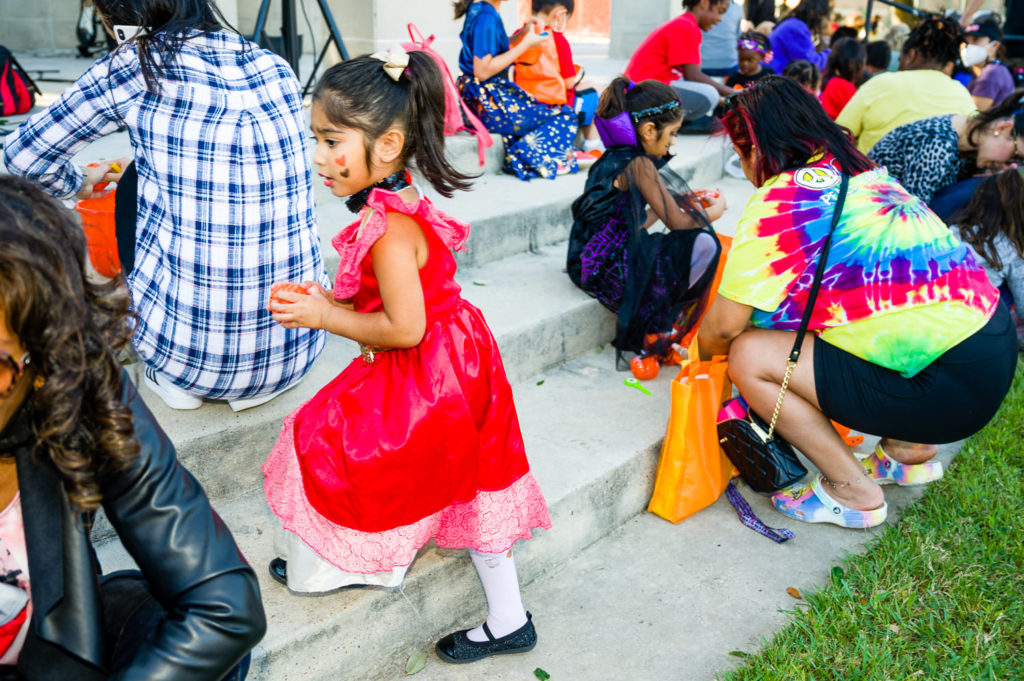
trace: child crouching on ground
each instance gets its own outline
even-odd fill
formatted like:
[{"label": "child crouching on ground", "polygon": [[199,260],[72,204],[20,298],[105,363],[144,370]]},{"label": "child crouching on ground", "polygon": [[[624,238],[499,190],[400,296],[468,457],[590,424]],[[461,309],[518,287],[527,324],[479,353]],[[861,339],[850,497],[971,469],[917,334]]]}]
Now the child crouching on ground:
[{"label": "child crouching on ground", "polygon": [[443,196],[469,187],[468,178],[451,168],[444,156],[444,91],[440,71],[427,53],[393,51],[345,61],[328,70],[314,92],[311,120],[317,144],[313,160],[324,182],[360,216],[331,241],[342,257],[332,291],[308,281],[303,292],[279,292],[270,310],[285,328],[321,328],[359,342],[363,352],[340,375],[285,419],[283,433],[264,466],[266,498],[285,529],[269,571],[274,578],[296,592],[323,592],[349,585],[399,586],[418,549],[431,540],[443,548],[468,548],[488,599],[488,618],[482,627],[451,633],[436,644],[438,656],[449,662],[471,662],[493,654],[529,651],[537,643],[534,627],[523,607],[511,548],[516,541],[530,538],[532,529],[551,527],[546,505],[527,461],[511,391],[494,338],[479,310],[461,298],[451,250],[463,247],[470,227],[439,211],[411,182],[406,166],[414,159],[419,173]]},{"label": "child crouching on ground", "polygon": [[[603,93],[596,120],[607,148],[601,159],[591,168],[583,195],[572,204],[574,223],[571,229],[566,267],[573,282],[619,316],[614,344],[618,351],[637,353],[642,366],[633,370],[642,378],[657,372],[657,363],[679,361],[676,345],[697,322],[705,306],[721,248],[710,223],[722,216],[727,204],[717,193],[693,194],[679,176],[663,168],[685,113],[673,87],[650,79],[638,84],[619,76]],[[659,220],[669,232],[648,230]],[[672,192],[663,178],[670,179]]]}]

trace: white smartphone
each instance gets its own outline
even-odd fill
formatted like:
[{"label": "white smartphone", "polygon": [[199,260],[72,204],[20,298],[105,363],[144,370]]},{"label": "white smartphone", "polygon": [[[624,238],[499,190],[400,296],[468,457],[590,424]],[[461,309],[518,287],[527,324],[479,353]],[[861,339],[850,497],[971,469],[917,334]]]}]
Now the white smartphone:
[{"label": "white smartphone", "polygon": [[142,26],[124,25],[115,25],[113,27],[114,37],[119,45],[129,40],[146,35],[146,31]]}]

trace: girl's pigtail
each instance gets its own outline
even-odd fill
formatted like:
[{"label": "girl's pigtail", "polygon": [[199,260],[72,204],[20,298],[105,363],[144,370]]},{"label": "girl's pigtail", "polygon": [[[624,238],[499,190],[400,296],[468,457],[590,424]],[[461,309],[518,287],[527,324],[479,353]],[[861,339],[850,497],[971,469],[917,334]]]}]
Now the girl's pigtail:
[{"label": "girl's pigtail", "polygon": [[432,57],[422,51],[409,52],[409,65],[404,74],[410,85],[407,147],[415,159],[415,165],[421,175],[443,196],[450,197],[457,190],[470,190],[472,176],[461,173],[450,164],[445,154],[444,124],[445,118],[445,85],[441,74]]},{"label": "girl's pigtail", "polygon": [[627,110],[626,96],[632,84],[631,80],[624,76],[620,76],[615,78],[602,94],[597,108],[596,115],[606,119],[610,119]]}]

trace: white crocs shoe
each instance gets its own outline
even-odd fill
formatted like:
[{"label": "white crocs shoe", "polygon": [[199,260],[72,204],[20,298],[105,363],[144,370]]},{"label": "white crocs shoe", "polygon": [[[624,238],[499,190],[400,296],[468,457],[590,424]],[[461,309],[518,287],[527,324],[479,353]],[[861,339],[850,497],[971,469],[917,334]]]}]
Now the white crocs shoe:
[{"label": "white crocs shoe", "polygon": [[934,460],[919,464],[902,464],[889,457],[879,443],[872,454],[861,460],[861,464],[873,480],[880,485],[891,484],[905,486],[925,484],[942,478],[944,473],[942,463]]}]

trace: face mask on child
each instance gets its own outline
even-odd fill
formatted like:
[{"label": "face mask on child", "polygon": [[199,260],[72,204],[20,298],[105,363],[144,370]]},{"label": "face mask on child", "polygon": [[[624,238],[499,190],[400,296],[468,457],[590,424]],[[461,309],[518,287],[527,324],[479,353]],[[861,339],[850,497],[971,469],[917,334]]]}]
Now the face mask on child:
[{"label": "face mask on child", "polygon": [[963,45],[962,52],[962,60],[965,66],[969,67],[981,64],[985,62],[987,58],[987,50],[984,46],[972,44]]}]

